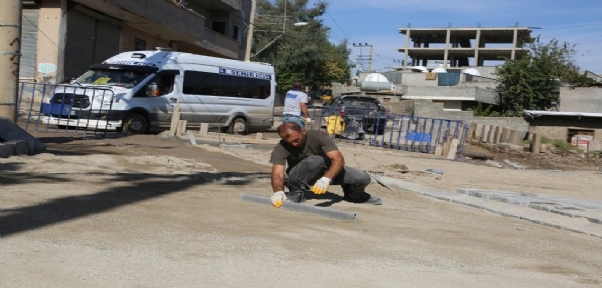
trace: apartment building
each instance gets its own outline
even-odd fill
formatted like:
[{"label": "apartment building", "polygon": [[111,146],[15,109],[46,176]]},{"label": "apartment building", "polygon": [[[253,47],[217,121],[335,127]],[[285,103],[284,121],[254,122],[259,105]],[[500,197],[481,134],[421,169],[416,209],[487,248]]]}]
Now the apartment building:
[{"label": "apartment building", "polygon": [[120,52],[138,50],[153,50],[157,47],[169,48],[178,51],[231,59],[244,59],[246,40],[246,32],[250,16],[251,0],[152,0],[36,0],[23,2],[22,27],[22,55],[20,69],[20,79],[43,83],[62,83],[80,75],[86,71],[90,65],[100,62]]}]

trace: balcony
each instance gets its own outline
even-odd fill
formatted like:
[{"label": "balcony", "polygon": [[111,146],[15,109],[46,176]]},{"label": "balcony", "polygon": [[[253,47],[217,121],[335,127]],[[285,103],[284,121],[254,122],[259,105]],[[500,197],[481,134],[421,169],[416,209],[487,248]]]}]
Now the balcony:
[{"label": "balcony", "polygon": [[212,10],[220,10],[234,12],[242,11],[243,4],[243,0],[214,0],[210,1],[204,0],[188,0],[189,5],[194,6],[195,4],[203,6],[210,6]]},{"label": "balcony", "polygon": [[[204,17],[201,15],[190,10],[176,6],[171,0],[74,0],[74,2],[98,11],[125,22],[128,26],[163,39],[178,41],[194,42],[199,41],[205,37],[205,30],[198,28],[204,26]],[[242,5],[242,1],[232,0],[222,0],[233,5],[239,4]]]}]

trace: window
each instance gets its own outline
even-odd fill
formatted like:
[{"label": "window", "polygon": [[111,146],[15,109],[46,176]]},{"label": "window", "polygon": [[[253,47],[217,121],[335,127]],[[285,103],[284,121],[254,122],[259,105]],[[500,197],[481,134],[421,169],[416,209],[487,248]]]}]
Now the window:
[{"label": "window", "polygon": [[185,71],[184,75],[183,94],[220,96],[245,98],[266,99],[271,95],[271,84],[270,80],[242,77],[220,74],[195,71]]},{"label": "window", "polygon": [[579,138],[587,140],[593,140],[594,138],[594,130],[580,129],[568,129],[568,137],[567,142],[576,145],[576,143],[574,143],[576,139],[573,139],[574,136],[580,136]]},{"label": "window", "polygon": [[138,38],[134,38],[134,49],[135,51],[139,51],[146,50],[146,41]]},{"label": "window", "polygon": [[241,40],[240,37],[241,39],[240,31],[241,31],[239,26],[235,25],[234,24],[233,29],[232,38],[235,40],[239,41]]},{"label": "window", "polygon": [[[175,89],[175,77],[181,72],[177,70],[165,70],[160,72],[150,81],[141,89],[136,93],[135,97],[150,97],[146,92],[151,92],[155,95],[152,96],[161,96],[169,94]],[[156,85],[156,89],[153,91],[149,91],[148,89],[150,85]]]},{"label": "window", "polygon": [[221,34],[226,35],[226,22],[222,21],[215,21],[213,22],[212,23],[212,30]]}]

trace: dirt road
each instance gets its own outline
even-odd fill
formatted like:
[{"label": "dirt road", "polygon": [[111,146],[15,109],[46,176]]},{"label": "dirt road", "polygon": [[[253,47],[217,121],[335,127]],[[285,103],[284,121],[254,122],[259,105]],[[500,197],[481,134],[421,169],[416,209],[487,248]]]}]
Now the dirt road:
[{"label": "dirt road", "polygon": [[[402,190],[390,191],[378,185],[369,186],[370,192],[382,198],[385,205],[371,206],[339,202],[340,188],[334,187],[328,199],[311,199],[308,204],[330,205],[334,209],[358,212],[358,222],[346,222],[272,208],[239,200],[240,193],[270,196],[266,149],[230,151],[207,145],[196,147],[172,141],[163,141],[154,136],[119,137],[113,134],[114,139],[41,138],[49,147],[48,152],[30,157],[14,157],[0,160],[0,287],[364,287],[599,287],[602,282],[602,242],[597,238],[542,226],[416,195]],[[446,171],[440,180],[414,175],[409,180],[448,188],[508,183],[509,190],[527,188],[529,179],[522,171],[491,168],[434,159],[415,154],[368,153],[363,149],[341,147],[349,165],[375,170],[402,163],[413,169],[438,168]],[[560,191],[566,186],[550,182],[588,181],[595,186],[600,180],[581,175],[542,174],[538,189]],[[580,189],[587,184],[577,183],[574,193],[581,197],[595,199],[600,196]]]}]

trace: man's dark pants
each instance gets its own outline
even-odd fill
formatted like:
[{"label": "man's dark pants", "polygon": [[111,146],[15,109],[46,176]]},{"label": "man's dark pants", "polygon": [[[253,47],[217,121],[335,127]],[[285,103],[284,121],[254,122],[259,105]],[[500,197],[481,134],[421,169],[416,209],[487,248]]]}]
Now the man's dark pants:
[{"label": "man's dark pants", "polygon": [[[324,160],[321,156],[310,156],[300,162],[288,172],[288,180],[286,185],[291,192],[302,192],[310,190],[312,185],[323,176],[327,169]],[[360,199],[364,190],[371,182],[370,176],[365,172],[346,166],[344,166],[343,170],[331,181],[331,185],[341,185],[346,196],[352,199]]]}]

